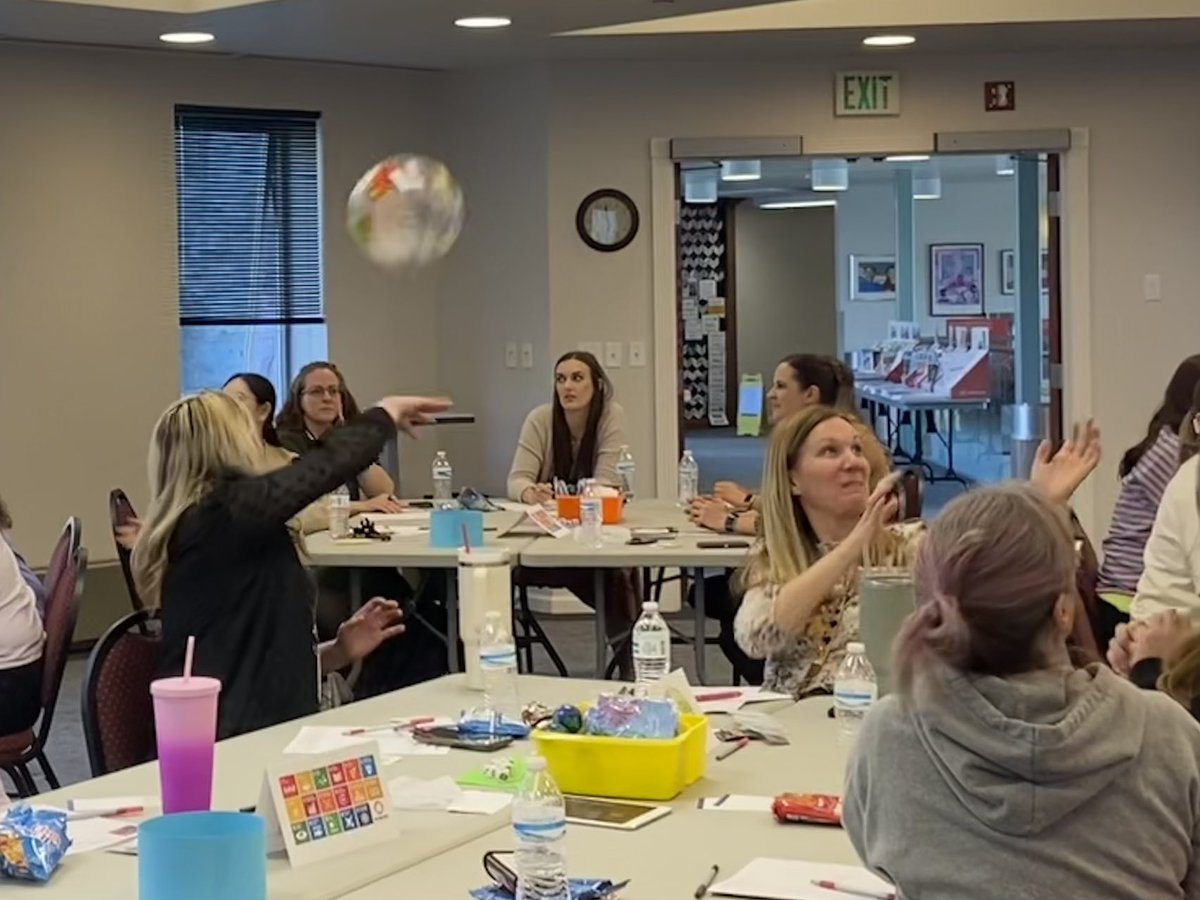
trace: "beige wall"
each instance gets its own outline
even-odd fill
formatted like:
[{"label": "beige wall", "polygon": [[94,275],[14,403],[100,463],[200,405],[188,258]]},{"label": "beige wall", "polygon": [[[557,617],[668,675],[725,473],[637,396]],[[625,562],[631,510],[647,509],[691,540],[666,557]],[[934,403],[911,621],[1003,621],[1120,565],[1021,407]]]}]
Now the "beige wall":
[{"label": "beige wall", "polygon": [[749,202],[738,203],[734,213],[737,342],[739,374],[761,374],[765,384],[770,382],[774,368],[783,357],[795,353],[837,354],[837,306],[835,269],[835,225],[833,208],[781,210],[761,210]]},{"label": "beige wall", "polygon": [[433,275],[407,280],[384,276],[362,261],[343,231],[343,200],[357,177],[375,160],[398,149],[428,148],[426,95],[432,75],[329,66],[171,55],[0,48],[0,402],[7,425],[0,441],[0,491],[12,507],[19,541],[34,563],[43,563],[65,516],[81,514],[93,560],[114,556],[107,521],[107,491],[122,484],[140,508],[146,499],[144,463],[149,432],[158,414],[180,390],[172,113],[176,102],[322,111],[325,220],[325,278],[331,356],[343,362],[355,393],[368,400],[388,391],[436,388]]}]

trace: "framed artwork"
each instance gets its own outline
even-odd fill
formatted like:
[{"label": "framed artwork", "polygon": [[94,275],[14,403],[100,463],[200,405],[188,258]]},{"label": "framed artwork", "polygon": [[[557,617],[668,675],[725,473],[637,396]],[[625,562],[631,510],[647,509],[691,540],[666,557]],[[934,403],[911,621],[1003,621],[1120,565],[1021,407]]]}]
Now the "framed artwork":
[{"label": "framed artwork", "polygon": [[849,258],[850,270],[850,299],[854,301],[884,301],[896,299],[896,261],[894,256],[882,255],[851,254]]},{"label": "framed artwork", "polygon": [[1048,293],[1050,288],[1050,279],[1049,268],[1048,249],[1042,249],[1040,255],[1041,292]]},{"label": "framed artwork", "polygon": [[978,243],[930,244],[930,316],[943,317],[961,315],[979,315],[984,313],[984,246]]},{"label": "framed artwork", "polygon": [[1004,295],[1012,295],[1016,293],[1016,275],[1015,250],[1000,250],[1000,293]]}]

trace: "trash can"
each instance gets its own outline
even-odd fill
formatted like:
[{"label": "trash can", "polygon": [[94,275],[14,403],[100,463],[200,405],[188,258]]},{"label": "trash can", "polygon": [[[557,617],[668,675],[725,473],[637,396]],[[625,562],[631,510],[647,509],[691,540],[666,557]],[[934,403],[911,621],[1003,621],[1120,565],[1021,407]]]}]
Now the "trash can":
[{"label": "trash can", "polygon": [[1031,471],[1037,448],[1044,434],[1042,406],[1024,403],[1012,406],[1011,445],[1011,476],[1016,479],[1027,479]]}]

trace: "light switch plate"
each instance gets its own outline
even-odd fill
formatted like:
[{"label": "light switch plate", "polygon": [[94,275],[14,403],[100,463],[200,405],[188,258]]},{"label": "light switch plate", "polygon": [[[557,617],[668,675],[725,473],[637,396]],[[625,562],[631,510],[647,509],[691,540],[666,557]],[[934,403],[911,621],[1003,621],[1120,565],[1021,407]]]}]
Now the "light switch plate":
[{"label": "light switch plate", "polygon": [[628,360],[631,367],[643,367],[646,365],[645,354],[645,344],[641,341],[631,341],[629,344]]},{"label": "light switch plate", "polygon": [[516,342],[508,342],[505,347],[505,367],[509,369],[516,369],[518,366],[518,346]]},{"label": "light switch plate", "polygon": [[1158,274],[1148,274],[1144,276],[1144,299],[1148,302],[1156,302],[1162,300],[1162,289],[1161,276]]},{"label": "light switch plate", "polygon": [[526,369],[532,369],[534,366],[534,355],[532,343],[522,343],[520,350],[520,358],[521,368]]},{"label": "light switch plate", "polygon": [[599,342],[586,341],[580,342],[577,346],[578,350],[592,354],[598,361],[603,357],[603,345]]},{"label": "light switch plate", "polygon": [[605,342],[604,353],[604,364],[606,368],[612,369],[621,368],[623,361],[623,343],[616,341]]}]

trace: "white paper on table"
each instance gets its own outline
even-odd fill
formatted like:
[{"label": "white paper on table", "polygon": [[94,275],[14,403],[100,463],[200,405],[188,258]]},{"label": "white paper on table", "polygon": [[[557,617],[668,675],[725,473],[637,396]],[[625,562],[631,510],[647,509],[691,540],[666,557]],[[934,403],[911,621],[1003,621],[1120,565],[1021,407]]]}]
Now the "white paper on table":
[{"label": "white paper on table", "polygon": [[416,741],[408,731],[372,731],[366,734],[350,735],[344,733],[361,726],[303,726],[283,752],[287,754],[320,754],[355,746],[366,740],[372,740],[378,743],[383,764],[389,764],[402,757],[424,755],[446,755],[449,751],[449,747],[423,744]]},{"label": "white paper on table", "polygon": [[68,812],[92,812],[122,809],[129,809],[140,808],[150,813],[161,809],[161,802],[158,797],[142,796],[117,796],[119,797],[79,798],[68,801]]},{"label": "white paper on table", "polygon": [[861,867],[783,859],[756,858],[730,878],[711,887],[710,894],[764,900],[849,900],[846,893],[824,889],[811,884],[815,880],[828,880],[855,891],[885,897],[894,895],[894,887]]},{"label": "white paper on table", "polygon": [[448,812],[462,814],[492,815],[505,809],[513,802],[513,795],[499,792],[468,789],[462,791],[462,798],[448,808]]},{"label": "white paper on table", "polygon": [[[698,711],[706,715],[735,713],[747,704],[775,701],[795,701],[791,695],[767,690],[757,687],[747,687],[745,688],[733,688],[699,689],[694,691]],[[709,700],[703,699],[706,694],[732,694],[736,692],[738,696]]]},{"label": "white paper on table", "polygon": [[109,849],[122,845],[136,838],[138,831],[138,821],[132,818],[111,818],[97,817],[88,819],[68,820],[66,824],[67,835],[71,842],[65,856],[70,856]]},{"label": "white paper on table", "polygon": [[772,813],[774,798],[767,796],[731,794],[717,797],[709,797],[701,798],[698,802],[698,808],[705,811],[732,812]]},{"label": "white paper on table", "polygon": [[508,807],[512,801],[512,795],[505,793],[463,789],[447,776],[427,781],[407,776],[399,776],[388,783],[389,794],[395,808],[404,810],[439,811],[460,814],[492,815]]}]

